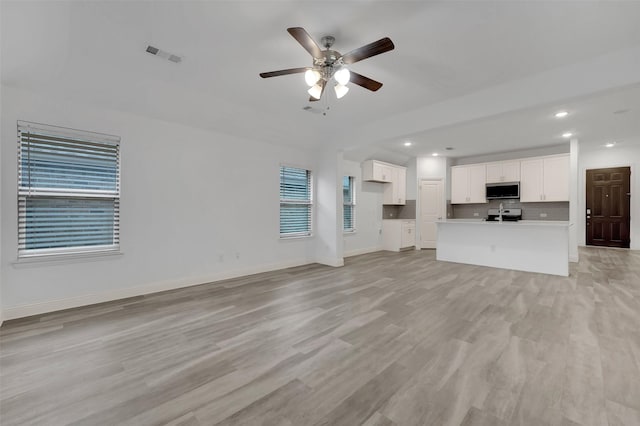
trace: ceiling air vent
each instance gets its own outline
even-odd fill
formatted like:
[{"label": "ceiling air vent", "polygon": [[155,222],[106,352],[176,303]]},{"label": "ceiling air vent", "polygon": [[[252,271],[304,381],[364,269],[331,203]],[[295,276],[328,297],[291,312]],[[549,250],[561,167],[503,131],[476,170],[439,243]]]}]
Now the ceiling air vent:
[{"label": "ceiling air vent", "polygon": [[150,45],[148,45],[145,51],[151,54],[168,60],[175,63],[179,63],[182,61],[182,57],[179,56],[162,50]]}]

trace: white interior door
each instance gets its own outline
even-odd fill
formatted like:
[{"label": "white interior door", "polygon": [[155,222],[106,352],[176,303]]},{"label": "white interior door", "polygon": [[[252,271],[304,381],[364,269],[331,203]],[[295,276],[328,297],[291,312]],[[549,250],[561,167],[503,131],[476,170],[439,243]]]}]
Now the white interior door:
[{"label": "white interior door", "polygon": [[444,199],[443,194],[444,189],[442,180],[422,180],[420,184],[420,207],[419,211],[420,227],[420,248],[436,248],[437,232],[437,226],[436,222],[444,217]]}]

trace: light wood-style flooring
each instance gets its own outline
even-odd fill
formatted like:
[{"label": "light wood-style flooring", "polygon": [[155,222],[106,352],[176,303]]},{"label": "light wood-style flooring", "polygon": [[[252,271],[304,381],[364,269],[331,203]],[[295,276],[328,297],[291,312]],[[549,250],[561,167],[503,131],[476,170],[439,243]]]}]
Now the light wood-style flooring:
[{"label": "light wood-style flooring", "polygon": [[8,322],[0,329],[0,425],[12,425],[346,425],[386,426],[393,425],[516,425],[599,426],[640,425],[640,251],[586,248],[568,278],[435,261],[434,251],[382,252],[347,259],[345,267],[306,266]]}]

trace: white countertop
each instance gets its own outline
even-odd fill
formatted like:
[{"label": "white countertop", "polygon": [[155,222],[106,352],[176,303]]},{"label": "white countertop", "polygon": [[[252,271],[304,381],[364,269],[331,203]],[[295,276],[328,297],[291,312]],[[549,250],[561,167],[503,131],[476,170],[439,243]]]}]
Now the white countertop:
[{"label": "white countertop", "polygon": [[439,224],[469,224],[491,226],[535,226],[558,227],[569,227],[571,224],[567,221],[555,221],[533,220],[521,220],[516,222],[508,221],[499,222],[497,221],[488,221],[481,219],[447,219],[445,220],[435,221]]}]

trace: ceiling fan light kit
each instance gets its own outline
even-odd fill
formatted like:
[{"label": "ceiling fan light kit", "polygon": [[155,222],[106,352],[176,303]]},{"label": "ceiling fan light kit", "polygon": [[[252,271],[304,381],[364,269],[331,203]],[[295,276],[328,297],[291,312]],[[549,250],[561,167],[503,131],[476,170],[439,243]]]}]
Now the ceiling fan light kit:
[{"label": "ceiling fan light kit", "polygon": [[350,80],[350,74],[349,70],[345,67],[344,66],[336,71],[335,70],[334,76],[335,80],[341,85],[345,86]]},{"label": "ceiling fan light kit", "polygon": [[318,99],[320,99],[322,92],[322,86],[316,84],[308,90],[308,94],[313,98],[317,100]]},{"label": "ceiling fan light kit", "polygon": [[350,88],[345,85],[340,84],[336,84],[334,87],[335,92],[337,99],[341,99],[344,95],[346,95]]},{"label": "ceiling fan light kit", "polygon": [[377,91],[383,84],[349,70],[347,66],[362,60],[394,49],[394,43],[388,38],[384,38],[351,51],[343,55],[331,48],[336,39],[331,36],[323,36],[320,43],[326,50],[322,50],[309,34],[302,27],[293,27],[286,30],[313,56],[313,67],[294,68],[262,73],[260,74],[261,78],[266,78],[289,74],[304,73],[305,82],[311,88],[307,91],[310,96],[309,101],[317,101],[322,97],[325,87],[331,80],[335,81],[334,89],[337,99],[344,97],[349,90],[348,83],[352,83],[372,91]]},{"label": "ceiling fan light kit", "polygon": [[312,69],[308,69],[305,73],[305,80],[308,86],[313,86],[319,81],[322,76],[320,72],[318,70]]}]

